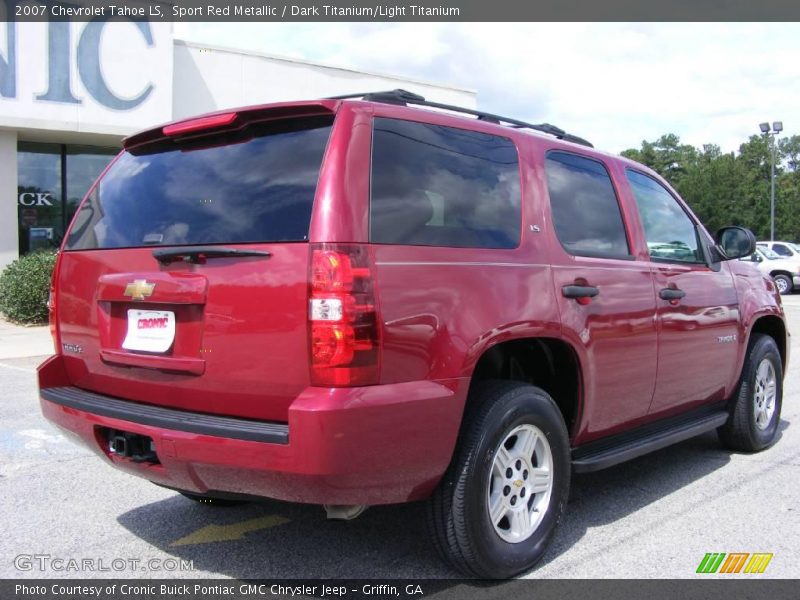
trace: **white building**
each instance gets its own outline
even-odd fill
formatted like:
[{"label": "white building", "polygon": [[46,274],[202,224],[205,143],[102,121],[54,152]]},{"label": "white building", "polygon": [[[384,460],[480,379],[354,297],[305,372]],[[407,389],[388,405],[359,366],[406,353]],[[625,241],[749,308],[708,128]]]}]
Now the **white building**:
[{"label": "white building", "polygon": [[284,100],[309,99],[349,93],[404,88],[436,101],[473,108],[477,105],[474,91],[278,57],[207,46],[173,39],[171,23],[121,22],[101,23],[0,23],[0,270],[20,254],[37,248],[57,245],[85,192],[120,146],[123,137],[139,130],[179,118],[218,109]]}]

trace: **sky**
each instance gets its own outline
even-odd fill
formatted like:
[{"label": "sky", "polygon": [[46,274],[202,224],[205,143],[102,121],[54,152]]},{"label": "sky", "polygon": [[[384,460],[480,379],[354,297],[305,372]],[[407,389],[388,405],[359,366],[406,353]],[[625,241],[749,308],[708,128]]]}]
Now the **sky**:
[{"label": "sky", "polygon": [[475,90],[479,109],[532,122],[548,122],[589,140],[598,148],[616,153],[669,133],[677,134],[683,143],[695,145],[716,144],[728,153],[759,131],[759,122],[782,120],[785,136],[800,133],[800,23],[386,23],[175,23],[176,38],[390,74]]}]

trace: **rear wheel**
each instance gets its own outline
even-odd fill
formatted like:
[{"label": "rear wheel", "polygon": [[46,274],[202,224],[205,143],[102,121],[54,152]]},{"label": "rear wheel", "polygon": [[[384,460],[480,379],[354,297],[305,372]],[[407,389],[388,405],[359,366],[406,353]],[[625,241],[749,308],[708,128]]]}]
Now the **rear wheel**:
[{"label": "rear wheel", "polygon": [[778,274],[773,277],[776,287],[781,295],[787,294],[791,293],[793,286],[792,280],[789,276],[782,274]]},{"label": "rear wheel", "polygon": [[773,338],[762,334],[753,334],[743,368],[739,385],[731,407],[731,414],[728,421],[718,430],[720,439],[727,447],[738,451],[753,452],[762,450],[774,442],[777,431],[782,403],[782,383],[783,379],[782,364],[779,351]]},{"label": "rear wheel", "polygon": [[477,384],[470,394],[470,406],[476,407],[466,415],[459,446],[445,477],[429,502],[428,513],[430,530],[439,551],[448,563],[466,575],[488,578],[506,578],[530,569],[542,558],[566,506],[570,480],[569,441],[562,415],[550,396],[539,388],[515,382],[493,381]]}]

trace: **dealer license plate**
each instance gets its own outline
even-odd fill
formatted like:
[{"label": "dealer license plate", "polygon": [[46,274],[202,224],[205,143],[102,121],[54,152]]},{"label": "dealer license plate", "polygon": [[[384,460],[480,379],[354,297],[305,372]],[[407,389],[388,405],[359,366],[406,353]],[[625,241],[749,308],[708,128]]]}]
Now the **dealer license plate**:
[{"label": "dealer license plate", "polygon": [[174,311],[163,311],[128,309],[128,323],[126,336],[122,344],[123,348],[129,350],[163,353],[170,349],[174,341],[176,328]]}]

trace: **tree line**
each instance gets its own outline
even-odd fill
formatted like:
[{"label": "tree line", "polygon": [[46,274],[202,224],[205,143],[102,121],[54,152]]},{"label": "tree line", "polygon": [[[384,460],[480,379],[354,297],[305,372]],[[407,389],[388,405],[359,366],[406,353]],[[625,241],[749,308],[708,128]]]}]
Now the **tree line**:
[{"label": "tree line", "polygon": [[[677,134],[667,134],[652,142],[643,141],[641,148],[624,150],[622,155],[648,166],[660,174],[674,187],[712,234],[724,225],[738,225],[751,229],[759,240],[770,239],[770,189],[772,140],[765,135],[754,135],[739,147],[739,152],[723,153],[717,145],[707,144],[700,148],[681,143]],[[800,135],[778,138],[776,150],[775,179],[775,239],[795,242],[800,241]]]}]

